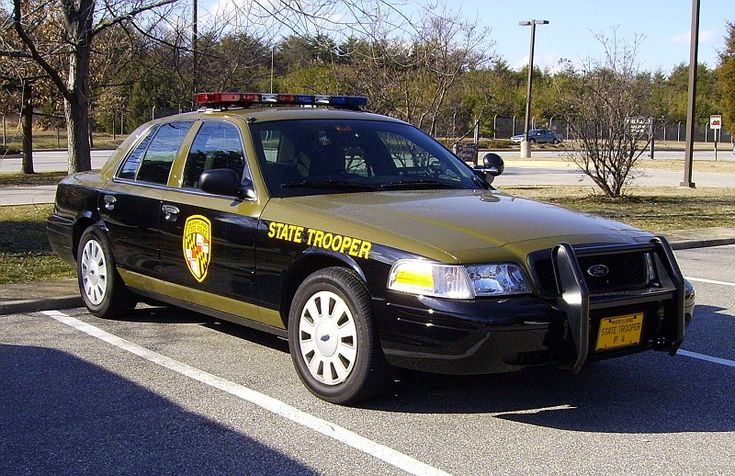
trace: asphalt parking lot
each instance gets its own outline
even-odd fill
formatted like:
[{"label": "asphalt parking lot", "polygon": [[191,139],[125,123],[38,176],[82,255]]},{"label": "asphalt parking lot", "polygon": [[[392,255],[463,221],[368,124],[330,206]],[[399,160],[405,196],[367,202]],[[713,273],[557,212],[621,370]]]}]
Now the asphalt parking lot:
[{"label": "asphalt parking lot", "polygon": [[403,372],[389,395],[356,408],[335,406],[312,397],[299,381],[292,367],[285,340],[177,309],[141,307],[121,321],[98,320],[81,309],[0,316],[0,474],[77,473],[379,474],[428,473],[477,474],[732,474],[735,455],[735,245],[677,251],[681,268],[696,286],[698,307],[681,352],[676,357],[650,352],[590,365],[578,377],[557,369],[494,376],[452,377]]}]

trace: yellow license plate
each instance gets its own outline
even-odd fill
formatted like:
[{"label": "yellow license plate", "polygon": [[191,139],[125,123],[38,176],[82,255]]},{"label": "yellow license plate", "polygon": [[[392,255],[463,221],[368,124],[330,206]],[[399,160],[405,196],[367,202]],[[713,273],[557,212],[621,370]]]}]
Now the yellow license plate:
[{"label": "yellow license plate", "polygon": [[643,312],[606,318],[601,319],[595,350],[602,350],[611,349],[639,344],[641,339],[643,316]]}]

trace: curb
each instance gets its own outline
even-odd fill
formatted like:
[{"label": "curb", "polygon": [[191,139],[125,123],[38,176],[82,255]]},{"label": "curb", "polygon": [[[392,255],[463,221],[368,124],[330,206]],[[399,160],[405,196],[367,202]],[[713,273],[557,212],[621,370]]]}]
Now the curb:
[{"label": "curb", "polygon": [[80,295],[71,295],[67,296],[46,298],[8,301],[0,303],[0,315],[34,312],[48,310],[55,310],[75,308],[83,306],[83,302]]},{"label": "curb", "polygon": [[703,240],[688,240],[676,242],[671,243],[672,249],[677,250],[690,249],[708,247],[720,246],[724,245],[735,244],[735,237],[729,237],[731,238],[726,238]]}]

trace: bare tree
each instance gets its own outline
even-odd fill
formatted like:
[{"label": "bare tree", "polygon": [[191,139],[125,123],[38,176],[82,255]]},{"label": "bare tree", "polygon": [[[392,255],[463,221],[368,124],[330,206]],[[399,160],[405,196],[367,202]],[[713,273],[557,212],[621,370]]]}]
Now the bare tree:
[{"label": "bare tree", "polygon": [[34,62],[48,76],[49,80],[64,98],[64,114],[66,119],[69,156],[69,173],[91,169],[89,134],[90,126],[90,69],[93,44],[99,35],[110,28],[118,26],[138,26],[132,22],[151,13],[150,23],[157,24],[166,12],[156,12],[161,7],[170,6],[178,0],[76,0],[11,0],[11,8],[0,28],[0,56]]},{"label": "bare tree", "polygon": [[636,53],[640,38],[636,39],[632,45],[621,42],[613,35],[612,39],[598,34],[598,39],[604,48],[605,55],[602,61],[589,61],[578,71],[568,71],[568,77],[559,93],[571,131],[580,144],[580,150],[568,152],[568,158],[608,196],[614,198],[620,197],[634,176],[636,163],[648,146],[650,138],[648,122],[647,99],[649,92],[638,79],[638,65],[636,61]]}]

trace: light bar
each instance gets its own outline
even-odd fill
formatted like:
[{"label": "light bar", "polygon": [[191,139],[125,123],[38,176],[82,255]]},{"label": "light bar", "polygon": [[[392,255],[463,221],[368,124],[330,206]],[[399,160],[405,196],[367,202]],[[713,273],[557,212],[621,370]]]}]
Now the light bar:
[{"label": "light bar", "polygon": [[304,105],[320,105],[351,109],[358,109],[365,106],[369,100],[364,96],[339,96],[292,94],[221,92],[212,92],[208,93],[194,93],[194,103],[207,107],[218,107],[239,106],[248,107],[254,104],[281,104]]}]

